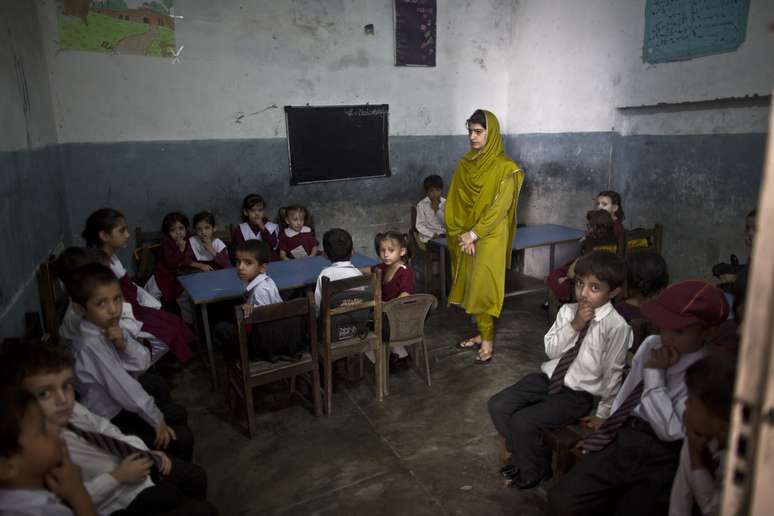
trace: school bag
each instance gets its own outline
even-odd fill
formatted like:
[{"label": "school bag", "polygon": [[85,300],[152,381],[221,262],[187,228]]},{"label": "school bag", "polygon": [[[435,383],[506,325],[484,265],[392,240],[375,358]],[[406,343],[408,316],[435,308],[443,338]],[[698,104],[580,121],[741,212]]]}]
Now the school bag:
[{"label": "school bag", "polygon": [[[357,337],[362,340],[366,338],[372,326],[372,308],[368,307],[363,309],[336,315],[331,317],[331,342],[337,342]],[[373,299],[373,293],[367,290],[355,289],[337,293],[331,296],[330,308],[336,308],[345,304],[369,301]]]}]

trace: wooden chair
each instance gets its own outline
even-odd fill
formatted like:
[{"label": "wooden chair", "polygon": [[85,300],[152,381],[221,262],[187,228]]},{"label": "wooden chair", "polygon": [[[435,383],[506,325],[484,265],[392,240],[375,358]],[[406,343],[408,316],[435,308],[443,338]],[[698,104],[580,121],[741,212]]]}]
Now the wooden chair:
[{"label": "wooden chair", "polygon": [[409,296],[397,298],[383,304],[382,308],[387,320],[389,329],[389,341],[385,342],[383,348],[385,369],[383,389],[385,395],[389,395],[389,357],[391,349],[402,346],[412,349],[411,355],[413,368],[421,378],[423,376],[419,368],[417,346],[421,346],[424,359],[424,378],[428,386],[431,387],[431,378],[428,349],[424,337],[424,324],[429,311],[437,307],[438,303],[436,297],[429,294],[415,294]]},{"label": "wooden chair", "polygon": [[[310,385],[314,414],[319,417],[322,413],[318,359],[318,344],[313,295],[310,291],[305,298],[299,298],[286,302],[255,308],[249,318],[245,319],[241,306],[235,307],[239,352],[239,356],[229,360],[227,364],[227,381],[228,397],[233,413],[237,409],[236,397],[241,398],[247,419],[248,437],[252,438],[256,431],[253,394],[254,387],[287,379],[291,379],[291,391],[295,392],[295,378],[300,375],[310,377]],[[245,324],[260,325],[291,318],[297,318],[299,324],[306,324],[309,345],[309,349],[299,361],[257,362],[250,361],[248,353],[248,340]]]},{"label": "wooden chair", "polygon": [[[333,281],[323,276],[321,285],[322,291],[320,313],[321,343],[320,361],[322,362],[324,375],[323,382],[325,412],[329,417],[332,413],[332,398],[333,364],[338,360],[371,351],[375,357],[375,394],[378,401],[382,401],[383,395],[384,376],[386,368],[382,351],[382,325],[381,272],[377,271],[369,276],[360,276]],[[373,330],[369,330],[363,337],[357,336],[334,342],[332,335],[332,317],[359,311],[364,309],[372,311]],[[367,289],[367,299],[354,303],[333,307],[331,303],[334,295],[351,290],[362,290]]]},{"label": "wooden chair", "polygon": [[625,252],[627,253],[645,250],[654,251],[661,254],[662,250],[663,232],[663,225],[657,223],[651,228],[637,228],[625,231],[626,248]]},{"label": "wooden chair", "polygon": [[432,288],[433,265],[440,262],[441,256],[439,252],[435,252],[428,246],[419,241],[416,229],[416,222],[417,214],[416,205],[411,205],[411,225],[407,232],[409,239],[410,252],[412,257],[411,261],[412,268],[417,269],[415,258],[421,256],[423,264],[423,285],[425,292],[430,293]]},{"label": "wooden chair", "polygon": [[579,441],[591,433],[590,429],[576,425],[568,425],[566,426],[547,429],[543,431],[543,441],[545,446],[553,451],[553,460],[554,478],[558,479],[564,476],[582,457],[582,452],[574,447]]},{"label": "wooden chair", "polygon": [[55,259],[55,255],[50,255],[47,259],[40,264],[37,271],[37,278],[44,332],[50,335],[52,339],[58,340],[59,336],[59,327],[67,309],[69,301],[68,297],[61,284],[54,275],[52,268],[53,263]]}]

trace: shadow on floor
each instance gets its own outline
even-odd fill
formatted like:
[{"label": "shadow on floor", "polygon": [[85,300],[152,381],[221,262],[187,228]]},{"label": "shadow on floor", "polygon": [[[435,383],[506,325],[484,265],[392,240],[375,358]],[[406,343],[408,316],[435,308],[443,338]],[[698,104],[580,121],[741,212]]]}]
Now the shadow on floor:
[{"label": "shadow on floor", "polygon": [[[223,394],[211,392],[206,369],[197,363],[176,374],[174,396],[189,409],[191,425],[196,436],[196,459],[209,473],[209,499],[219,507],[221,515],[471,515],[544,515],[546,497],[541,489],[524,492],[502,487],[498,472],[496,435],[486,410],[486,399],[528,372],[536,371],[543,359],[543,335],[548,328],[546,313],[538,308],[544,297],[540,294],[507,299],[496,329],[495,358],[486,366],[473,365],[474,353],[455,349],[453,345],[474,333],[472,319],[454,307],[435,311],[427,322],[426,334],[431,352],[432,387],[428,387],[411,369],[398,370],[391,377],[391,395],[377,404],[368,379],[349,387],[339,380],[334,393],[334,416],[318,419],[301,403],[263,403],[257,410],[257,436],[249,441],[241,429],[229,422]],[[264,401],[283,397],[276,389],[260,392]]]}]

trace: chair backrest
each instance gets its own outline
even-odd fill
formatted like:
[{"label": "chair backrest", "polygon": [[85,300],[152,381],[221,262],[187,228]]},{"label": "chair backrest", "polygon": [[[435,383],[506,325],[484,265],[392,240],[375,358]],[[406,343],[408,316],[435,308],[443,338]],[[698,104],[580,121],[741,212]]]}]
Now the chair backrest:
[{"label": "chair backrest", "polygon": [[662,251],[663,225],[657,223],[651,228],[637,228],[625,231],[626,249],[626,253],[644,250],[654,251],[660,254]]},{"label": "chair backrest", "polygon": [[389,341],[396,344],[418,340],[423,337],[425,320],[429,311],[437,307],[438,302],[435,296],[428,294],[415,294],[408,296],[396,298],[383,304],[383,312],[387,319],[389,327]]},{"label": "chair backrest", "polygon": [[[321,300],[320,313],[323,336],[326,343],[331,343],[332,318],[334,317],[361,311],[367,309],[373,311],[374,331],[377,335],[381,335],[382,314],[381,291],[381,270],[376,270],[373,274],[357,276],[333,281],[326,277],[322,277],[321,288]],[[339,294],[351,290],[358,290],[357,295],[353,296],[354,303],[344,303],[334,307],[331,300]]]},{"label": "chair backrest", "polygon": [[56,340],[59,335],[59,327],[66,311],[69,301],[68,297],[61,283],[55,276],[53,272],[52,266],[56,256],[50,255],[47,259],[39,265],[37,272],[38,287],[42,313],[44,330]]},{"label": "chair backrest", "polygon": [[[250,372],[250,361],[248,349],[248,340],[246,328],[246,324],[257,325],[295,318],[300,322],[305,321],[309,343],[309,351],[313,361],[316,365],[318,351],[317,344],[317,335],[313,293],[308,292],[306,297],[294,299],[290,301],[257,307],[253,311],[249,318],[245,318],[241,306],[235,307],[239,348],[239,359],[244,382],[249,382]],[[270,373],[277,368],[283,368],[281,363],[275,368],[266,368],[261,370],[262,374]]]}]

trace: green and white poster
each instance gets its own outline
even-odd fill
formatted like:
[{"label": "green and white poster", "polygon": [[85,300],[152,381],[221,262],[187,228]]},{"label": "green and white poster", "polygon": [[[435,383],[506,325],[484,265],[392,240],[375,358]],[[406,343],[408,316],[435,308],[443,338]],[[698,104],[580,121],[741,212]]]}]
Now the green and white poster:
[{"label": "green and white poster", "polygon": [[56,5],[57,11],[60,50],[67,51],[71,50],[164,57],[175,57],[176,42],[175,35],[175,19],[173,9],[174,0],[145,1],[133,0],[58,0]]}]

